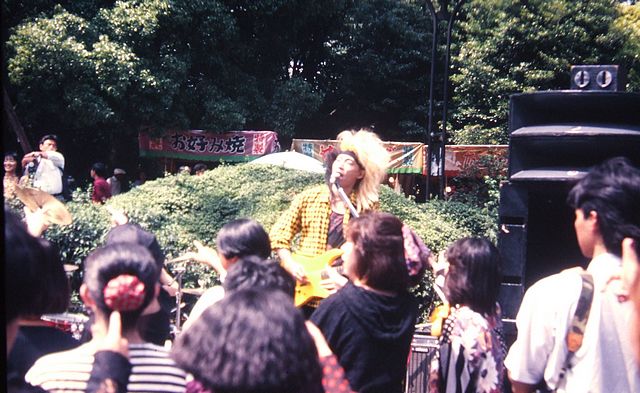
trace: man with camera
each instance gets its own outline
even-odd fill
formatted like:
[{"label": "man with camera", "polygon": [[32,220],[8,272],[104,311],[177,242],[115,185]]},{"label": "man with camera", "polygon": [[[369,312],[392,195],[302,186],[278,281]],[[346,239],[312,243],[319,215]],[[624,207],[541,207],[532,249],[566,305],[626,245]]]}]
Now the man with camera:
[{"label": "man with camera", "polygon": [[62,179],[65,162],[64,156],[57,151],[57,136],[50,134],[41,137],[39,145],[39,151],[35,151],[27,154],[22,158],[22,167],[25,168],[25,174],[29,179],[29,185],[39,189],[52,195],[58,199],[63,200],[63,194],[62,196],[63,186]]}]

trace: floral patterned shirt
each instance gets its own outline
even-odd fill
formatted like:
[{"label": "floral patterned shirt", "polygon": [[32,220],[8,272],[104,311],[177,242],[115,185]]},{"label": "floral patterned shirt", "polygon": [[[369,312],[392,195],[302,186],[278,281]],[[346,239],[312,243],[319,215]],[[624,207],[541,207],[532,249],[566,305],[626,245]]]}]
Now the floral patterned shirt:
[{"label": "floral patterned shirt", "polygon": [[456,306],[445,322],[442,335],[439,339],[440,346],[431,362],[429,378],[429,392],[462,392],[495,393],[502,392],[504,373],[504,360],[506,349],[502,335],[502,329],[499,310],[494,316],[486,316],[478,313],[465,306]]}]

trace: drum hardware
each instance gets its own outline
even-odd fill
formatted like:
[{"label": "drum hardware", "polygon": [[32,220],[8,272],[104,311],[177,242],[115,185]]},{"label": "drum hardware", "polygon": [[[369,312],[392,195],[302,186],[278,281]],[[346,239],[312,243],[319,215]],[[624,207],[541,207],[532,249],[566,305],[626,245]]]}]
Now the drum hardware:
[{"label": "drum hardware", "polygon": [[62,226],[68,225],[72,223],[72,217],[70,213],[63,203],[51,195],[45,192],[35,188],[17,185],[15,189],[17,198],[32,212],[35,212],[41,209],[48,224],[56,224]]},{"label": "drum hardware", "polygon": [[[176,306],[175,310],[176,314],[175,323],[175,332],[174,336],[180,335],[181,329],[181,310],[183,306],[182,299],[183,288],[182,287],[182,280],[183,276],[186,271],[186,267],[184,264],[176,266],[173,270],[175,274],[174,281],[177,281],[178,285],[178,289],[176,293]],[[181,261],[186,263],[186,260]]]},{"label": "drum hardware", "polygon": [[57,314],[46,314],[41,316],[41,320],[45,321],[48,325],[59,329],[70,334],[77,340],[81,339],[85,324],[90,319],[86,316],[81,314],[63,313],[59,313]]}]

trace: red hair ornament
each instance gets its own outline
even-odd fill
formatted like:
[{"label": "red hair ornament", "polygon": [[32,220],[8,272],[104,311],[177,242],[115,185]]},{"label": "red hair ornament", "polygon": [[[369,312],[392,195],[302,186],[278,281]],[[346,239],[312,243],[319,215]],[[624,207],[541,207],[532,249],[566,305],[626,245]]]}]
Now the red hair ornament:
[{"label": "red hair ornament", "polygon": [[105,304],[113,311],[122,311],[124,312],[138,310],[144,302],[145,294],[145,284],[139,280],[137,276],[126,274],[122,274],[110,280],[105,287],[103,291]]}]

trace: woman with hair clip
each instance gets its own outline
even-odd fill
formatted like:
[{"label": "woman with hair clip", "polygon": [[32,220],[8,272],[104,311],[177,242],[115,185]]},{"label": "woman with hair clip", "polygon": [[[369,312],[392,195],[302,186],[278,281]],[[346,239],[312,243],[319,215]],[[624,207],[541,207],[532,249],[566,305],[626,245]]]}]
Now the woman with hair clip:
[{"label": "woman with hair clip", "polygon": [[[190,258],[210,266],[217,272],[220,279],[223,283],[228,269],[244,257],[254,256],[264,260],[269,259],[271,252],[271,247],[269,237],[265,230],[257,221],[246,218],[242,218],[231,221],[223,226],[218,233],[216,240],[217,253],[211,248],[204,246],[198,241],[193,242],[199,251],[185,254],[184,258]],[[217,285],[204,292],[192,309],[190,315],[183,328],[187,329],[197,320],[204,310],[221,299],[225,292],[222,286]]]},{"label": "woman with hair clip", "polygon": [[350,221],[346,234],[346,242],[342,247],[345,274],[351,279],[344,287],[323,301],[311,316],[311,321],[319,327],[346,373],[347,378],[353,390],[362,393],[397,393],[402,391],[402,384],[406,371],[407,359],[418,311],[416,299],[409,291],[409,287],[419,282],[427,265],[430,252],[418,237],[396,217],[391,214],[372,212]]},{"label": "woman with hair clip", "polygon": [[[80,289],[80,295],[87,308],[95,315],[95,327],[107,326],[111,314],[116,310],[121,316],[122,335],[129,343],[129,356],[132,366],[131,374],[127,388],[129,392],[147,392],[151,391],[184,392],[186,374],[175,365],[164,348],[144,341],[137,328],[139,318],[143,310],[159,292],[158,271],[154,258],[146,248],[135,244],[118,243],[95,250],[85,260],[84,282]],[[49,391],[81,392],[86,389],[97,346],[96,339],[72,350],[51,354],[40,358],[24,377],[31,384],[40,386]]]},{"label": "woman with hair clip", "polygon": [[506,348],[502,338],[500,314],[497,298],[501,279],[499,252],[495,246],[486,239],[476,238],[464,238],[454,242],[445,253],[446,261],[444,291],[447,299],[452,308],[449,317],[445,320],[442,334],[439,339],[440,348],[432,360],[429,379],[429,392],[476,392],[497,393],[502,391],[504,370],[503,364]]}]

